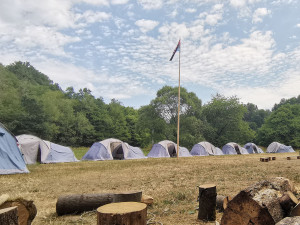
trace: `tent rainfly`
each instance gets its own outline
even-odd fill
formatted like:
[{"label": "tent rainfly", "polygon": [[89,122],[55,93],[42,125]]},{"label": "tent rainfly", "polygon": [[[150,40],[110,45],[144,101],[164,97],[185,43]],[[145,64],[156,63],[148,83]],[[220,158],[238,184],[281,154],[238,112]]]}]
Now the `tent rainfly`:
[{"label": "tent rainfly", "polygon": [[[162,141],[153,145],[151,150],[150,151],[147,156],[150,158],[154,158],[173,157],[177,157],[177,144],[174,143],[174,142],[167,140],[163,140],[165,141]],[[192,156],[189,152],[185,147],[179,147],[179,157],[190,157]]]},{"label": "tent rainfly", "polygon": [[249,154],[247,150],[236,143],[232,142],[230,142],[223,146],[222,151],[224,154],[224,155],[241,154]]},{"label": "tent rainfly", "polygon": [[244,147],[248,152],[250,154],[255,154],[264,153],[262,149],[257,146],[256,144],[252,143],[248,143],[244,145]]},{"label": "tent rainfly", "polygon": [[208,142],[202,141],[204,142],[199,142],[199,143],[194,145],[190,153],[191,155],[196,156],[200,156],[217,155],[223,155],[223,153],[221,149],[217,148],[212,144]]},{"label": "tent rainfly", "polygon": [[19,148],[18,148],[16,140],[14,136],[0,123],[0,174],[10,174],[25,173],[29,173]]},{"label": "tent rainfly", "polygon": [[88,151],[82,158],[82,160],[90,160],[95,161],[108,160],[135,159],[139,159],[146,158],[141,149],[137,147],[130,146],[129,144],[113,138],[109,138],[111,139],[106,139],[100,142],[95,142]]},{"label": "tent rainfly", "polygon": [[70,162],[74,162],[78,161],[75,156],[71,148],[60,145],[47,141],[41,139],[35,136],[31,135],[24,134],[16,137],[22,153],[26,164],[33,164],[37,162],[42,163],[53,163]]},{"label": "tent rainfly", "polygon": [[295,152],[291,146],[287,146],[283,144],[276,142],[272,142],[268,147],[266,153],[282,153],[291,152]]}]

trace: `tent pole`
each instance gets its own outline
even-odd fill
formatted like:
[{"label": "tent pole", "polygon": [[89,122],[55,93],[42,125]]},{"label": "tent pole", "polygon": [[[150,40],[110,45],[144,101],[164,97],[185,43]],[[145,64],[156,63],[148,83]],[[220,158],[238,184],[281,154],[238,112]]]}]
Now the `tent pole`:
[{"label": "tent pole", "polygon": [[179,133],[180,117],[180,56],[181,48],[181,44],[180,42],[179,58],[179,78],[178,93],[178,114],[177,129],[177,160],[179,157]]}]

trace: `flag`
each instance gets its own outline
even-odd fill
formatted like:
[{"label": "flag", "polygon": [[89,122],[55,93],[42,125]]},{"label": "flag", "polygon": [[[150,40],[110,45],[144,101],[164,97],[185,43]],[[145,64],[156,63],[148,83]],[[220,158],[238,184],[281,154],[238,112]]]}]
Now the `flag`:
[{"label": "flag", "polygon": [[172,60],[174,56],[177,51],[180,51],[180,39],[171,57],[169,61],[173,61]]}]

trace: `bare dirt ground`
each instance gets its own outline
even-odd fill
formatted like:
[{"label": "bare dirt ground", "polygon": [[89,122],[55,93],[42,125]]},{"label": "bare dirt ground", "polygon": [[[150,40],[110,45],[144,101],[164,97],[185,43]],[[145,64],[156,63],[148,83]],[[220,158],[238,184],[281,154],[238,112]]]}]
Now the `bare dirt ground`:
[{"label": "bare dirt ground", "polygon": [[[87,212],[80,215],[57,216],[55,206],[58,197],[62,195],[88,193],[114,193],[126,191],[142,190],[144,194],[152,196],[154,200],[153,206],[148,209],[148,218],[157,223],[174,225],[187,224],[215,224],[213,223],[205,223],[197,221],[197,206],[198,186],[202,184],[211,183],[217,184],[217,194],[234,196],[241,190],[254,183],[261,180],[274,177],[286,177],[292,181],[300,194],[300,160],[295,159],[299,153],[270,154],[232,155],[182,158],[168,158],[118,161],[104,161],[29,165],[30,174],[4,175],[0,176],[0,194],[9,194],[11,198],[21,197],[29,200],[33,200],[39,212],[33,222],[34,225],[47,224],[96,224],[96,212]],[[268,156],[276,156],[277,160],[269,162],[260,162],[259,158]],[[217,221],[220,221],[222,214],[217,212]],[[286,160],[286,156],[293,156],[293,160]]]}]

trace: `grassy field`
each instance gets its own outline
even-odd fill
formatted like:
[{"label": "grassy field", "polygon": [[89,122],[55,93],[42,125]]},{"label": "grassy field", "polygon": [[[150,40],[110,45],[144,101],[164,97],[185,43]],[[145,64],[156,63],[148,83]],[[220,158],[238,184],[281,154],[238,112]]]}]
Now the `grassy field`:
[{"label": "grassy field", "polygon": [[[218,194],[233,196],[246,187],[251,184],[264,179],[281,176],[289,178],[295,185],[300,193],[300,160],[295,160],[299,152],[295,153],[248,155],[235,155],[200,157],[181,158],[178,160],[174,158],[147,159],[139,160],[109,161],[84,162],[53,164],[37,164],[28,166],[30,174],[4,175],[0,176],[0,194],[9,194],[11,198],[22,197],[29,200],[33,200],[39,212],[33,223],[34,225],[47,224],[96,224],[96,212],[88,212],[81,215],[57,216],[55,208],[57,198],[62,195],[84,193],[105,193],[141,190],[154,198],[155,202],[148,210],[148,217],[160,224],[178,225],[183,224],[206,224],[197,221],[197,206],[198,186],[207,183],[216,183]],[[260,162],[259,157],[276,156],[277,160],[266,163]],[[79,148],[74,150],[78,158],[85,154],[86,149]],[[294,156],[293,160],[287,161],[286,156]],[[217,220],[220,221],[222,214],[217,212]]]}]

